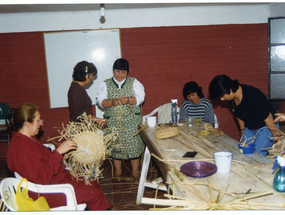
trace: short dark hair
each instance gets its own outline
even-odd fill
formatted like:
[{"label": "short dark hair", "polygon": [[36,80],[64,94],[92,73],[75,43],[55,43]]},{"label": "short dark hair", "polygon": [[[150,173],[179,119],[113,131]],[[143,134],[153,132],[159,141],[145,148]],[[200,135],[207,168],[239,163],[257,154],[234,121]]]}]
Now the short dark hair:
[{"label": "short dark hair", "polygon": [[115,69],[122,70],[126,70],[128,75],[129,71],[129,63],[126,59],[120,58],[116,60],[113,65],[113,72]]},{"label": "short dark hair", "polygon": [[183,92],[184,99],[187,99],[187,96],[192,93],[196,92],[199,97],[202,98],[204,97],[202,90],[202,87],[198,86],[199,85],[195,82],[191,81],[189,82],[184,85]]},{"label": "short dark hair", "polygon": [[93,63],[90,63],[86,61],[82,61],[78,63],[77,63],[73,70],[73,74],[72,76],[74,81],[77,81],[82,82],[86,80],[86,75],[96,75],[97,73],[97,69]]},{"label": "short dark hair", "polygon": [[222,97],[226,94],[230,94],[230,91],[231,89],[234,94],[236,92],[240,85],[237,79],[233,80],[226,75],[218,75],[214,77],[210,83],[209,88],[209,92],[210,96],[213,100],[217,100],[217,99]]}]

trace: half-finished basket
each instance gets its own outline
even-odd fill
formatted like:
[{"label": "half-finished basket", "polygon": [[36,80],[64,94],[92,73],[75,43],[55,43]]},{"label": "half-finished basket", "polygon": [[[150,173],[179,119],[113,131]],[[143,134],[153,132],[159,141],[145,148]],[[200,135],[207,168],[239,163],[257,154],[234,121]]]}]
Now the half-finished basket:
[{"label": "half-finished basket", "polygon": [[156,131],[155,136],[158,139],[162,139],[171,137],[175,136],[179,134],[179,131],[177,127],[170,127]]}]

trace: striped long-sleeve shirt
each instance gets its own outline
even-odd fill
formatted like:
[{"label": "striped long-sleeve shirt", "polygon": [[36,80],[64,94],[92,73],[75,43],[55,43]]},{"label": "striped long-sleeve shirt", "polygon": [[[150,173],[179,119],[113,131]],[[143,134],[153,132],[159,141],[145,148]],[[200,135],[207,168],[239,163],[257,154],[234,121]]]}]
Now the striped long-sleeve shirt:
[{"label": "striped long-sleeve shirt", "polygon": [[199,103],[198,104],[194,104],[189,100],[188,99],[183,101],[180,108],[179,118],[179,122],[181,120],[185,120],[186,115],[187,116],[190,116],[194,118],[198,118],[202,117],[203,122],[209,122],[213,127],[214,125],[214,113],[212,104],[208,98],[203,97]]}]

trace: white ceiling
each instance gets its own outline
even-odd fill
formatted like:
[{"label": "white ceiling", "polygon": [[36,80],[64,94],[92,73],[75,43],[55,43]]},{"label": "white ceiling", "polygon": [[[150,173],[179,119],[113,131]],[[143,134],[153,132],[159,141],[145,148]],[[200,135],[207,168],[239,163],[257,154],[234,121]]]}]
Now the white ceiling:
[{"label": "white ceiling", "polygon": [[[96,10],[100,10],[100,4],[43,4],[1,4],[0,0],[0,13],[20,13],[41,12],[45,12],[68,11],[75,11]],[[128,4],[124,3],[120,4],[109,4],[105,4],[105,10],[120,9],[126,9],[147,8],[151,8],[174,7],[187,7],[192,6],[190,7],[201,6],[220,6],[237,5],[241,5],[264,4],[270,4],[268,3],[134,3]]]}]

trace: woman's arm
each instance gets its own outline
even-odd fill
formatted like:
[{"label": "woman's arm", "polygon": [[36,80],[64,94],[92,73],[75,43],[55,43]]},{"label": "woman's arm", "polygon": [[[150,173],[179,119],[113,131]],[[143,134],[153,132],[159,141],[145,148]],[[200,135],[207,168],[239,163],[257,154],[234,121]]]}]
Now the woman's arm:
[{"label": "woman's arm", "polygon": [[209,106],[205,111],[205,113],[204,118],[205,122],[209,122],[214,128],[215,125],[215,121],[213,107],[214,106],[210,105]]},{"label": "woman's arm", "polygon": [[134,97],[131,97],[136,99],[134,101],[133,98],[130,104],[137,106],[141,105],[144,102],[145,96],[144,86],[136,79],[135,78],[133,85]]},{"label": "woman's arm", "polygon": [[[60,170],[65,168],[62,165],[63,156],[59,152],[55,150],[52,152],[47,148],[36,143],[31,139],[29,140],[25,137],[19,138],[15,136],[14,143],[9,144],[11,147],[9,151],[9,156],[8,160],[9,164],[9,169],[12,171],[18,172],[21,176],[27,178],[27,180],[35,183],[44,184],[49,184],[54,176],[57,175]],[[38,143],[40,141],[34,140]]]},{"label": "woman's arm", "polygon": [[278,137],[278,130],[279,130],[277,126],[274,122],[273,117],[271,113],[269,113],[269,116],[264,120],[266,124],[266,125],[271,132],[274,137]]},{"label": "woman's arm", "polygon": [[237,120],[239,125],[240,131],[240,136],[242,137],[243,134],[245,129],[245,124],[243,120],[242,120],[237,117],[236,118]]}]

